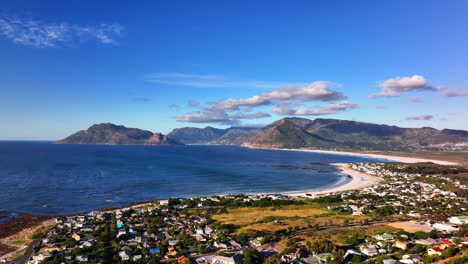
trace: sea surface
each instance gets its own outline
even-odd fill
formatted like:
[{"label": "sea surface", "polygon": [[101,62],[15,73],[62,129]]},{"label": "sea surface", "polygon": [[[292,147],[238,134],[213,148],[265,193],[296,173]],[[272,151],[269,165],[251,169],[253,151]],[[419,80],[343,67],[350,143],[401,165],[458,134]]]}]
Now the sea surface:
[{"label": "sea surface", "polygon": [[98,145],[59,145],[48,142],[0,142],[0,219],[16,213],[45,214],[51,215],[76,213],[103,208],[124,206],[136,202],[174,197],[208,196],[218,194],[287,192],[314,189],[319,190],[346,183],[350,178],[337,172],[335,167],[323,163],[378,161],[378,159],[341,155],[288,151],[251,149],[234,146],[120,146]]}]

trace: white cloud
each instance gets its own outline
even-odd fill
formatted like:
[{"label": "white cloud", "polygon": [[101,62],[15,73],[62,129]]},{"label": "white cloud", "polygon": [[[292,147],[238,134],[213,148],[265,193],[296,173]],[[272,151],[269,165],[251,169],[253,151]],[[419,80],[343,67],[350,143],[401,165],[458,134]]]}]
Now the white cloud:
[{"label": "white cloud", "polygon": [[229,118],[238,119],[253,119],[269,117],[272,116],[268,113],[264,112],[258,112],[254,113],[240,113],[228,114]]},{"label": "white cloud", "polygon": [[145,80],[149,82],[159,83],[171,85],[192,87],[211,88],[245,88],[268,89],[277,89],[294,86],[303,86],[303,83],[270,82],[266,81],[251,80],[237,79],[222,75],[202,74],[198,74],[174,72],[158,72],[145,75]]},{"label": "white cloud", "polygon": [[240,110],[241,107],[255,107],[273,104],[280,104],[286,101],[313,102],[311,101],[322,102],[333,101],[348,98],[340,92],[331,90],[333,83],[324,81],[316,81],[304,87],[292,87],[264,93],[244,99],[228,99],[220,102],[205,109],[211,111],[217,110],[232,111]]},{"label": "white cloud", "polygon": [[15,17],[13,18],[0,18],[0,35],[2,35],[15,43],[27,46],[31,46],[39,48],[54,47],[67,43],[78,40],[93,39],[100,43],[106,44],[115,43],[115,38],[121,36],[123,28],[120,24],[103,24],[92,26],[87,26],[64,23],[45,23],[41,21],[35,20],[22,19]]},{"label": "white cloud", "polygon": [[431,115],[425,114],[423,115],[407,117],[406,120],[417,121],[423,121],[432,120],[433,118],[433,116]]},{"label": "white cloud", "polygon": [[397,97],[401,95],[401,93],[412,91],[434,91],[438,89],[428,85],[428,81],[422,76],[418,75],[414,75],[410,77],[399,77],[393,78],[380,82],[377,86],[381,88],[380,92],[369,95],[370,98],[387,97]]},{"label": "white cloud", "polygon": [[270,114],[264,112],[248,113],[250,114],[242,113],[235,113],[229,114],[222,112],[217,113],[209,112],[203,112],[199,113],[194,113],[177,115],[176,118],[178,122],[206,123],[217,123],[225,125],[236,125],[240,124],[240,119],[254,119],[261,118],[270,117]]},{"label": "white cloud", "polygon": [[270,117],[269,113],[263,112],[249,113],[254,109],[261,106],[274,105],[272,112],[281,115],[319,115],[336,114],[351,109],[359,107],[358,105],[345,101],[337,103],[332,103],[324,106],[304,107],[296,110],[292,107],[297,107],[306,103],[315,102],[332,102],[348,98],[343,93],[333,90],[335,84],[327,81],[317,81],[305,86],[284,88],[266,92],[246,98],[236,99],[228,99],[215,102],[208,102],[203,106],[198,106],[201,112],[195,113],[190,113],[177,116],[177,121],[185,122],[206,123],[215,123],[230,124],[235,122],[240,123],[240,119],[252,119]]},{"label": "white cloud", "polygon": [[341,113],[341,112],[359,107],[358,104],[351,103],[347,101],[343,101],[338,103],[330,104],[323,106],[315,106],[307,108],[302,108],[295,110],[287,106],[278,106],[272,109],[272,112],[276,113],[280,115],[309,115],[313,116],[320,115],[325,115]]}]

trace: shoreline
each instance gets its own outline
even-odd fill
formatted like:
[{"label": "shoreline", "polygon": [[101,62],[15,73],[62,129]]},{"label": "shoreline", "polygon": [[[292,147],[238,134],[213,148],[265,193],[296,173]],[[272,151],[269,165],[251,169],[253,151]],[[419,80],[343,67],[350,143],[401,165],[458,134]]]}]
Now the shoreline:
[{"label": "shoreline", "polygon": [[[325,189],[315,189],[292,191],[285,192],[257,193],[250,194],[248,195],[279,194],[294,197],[298,197],[311,198],[315,196],[361,189],[380,183],[383,179],[378,177],[373,176],[351,169],[349,165],[351,163],[330,163],[330,165],[337,168],[337,173],[350,178],[351,180],[343,184],[336,186],[325,187]],[[265,148],[266,149],[273,150],[292,151],[309,152],[329,154],[355,156],[385,159],[391,162],[392,161],[408,163],[425,162],[430,162],[442,165],[458,165],[458,163],[446,161],[418,158],[414,158],[399,156],[394,156],[378,154],[370,154],[350,152],[340,151],[316,150],[302,149],[291,149]],[[24,226],[25,222],[22,218],[23,216],[0,224],[0,227],[4,227],[11,226],[8,234],[1,237],[0,244],[7,245],[12,245],[9,243],[4,243],[8,241],[11,242],[11,238],[15,237],[25,230],[43,226],[46,221],[39,221],[35,223],[28,223]],[[109,208],[95,209],[98,210],[113,210],[123,208],[129,208],[157,201],[162,199],[153,199],[145,201],[131,203],[127,205],[117,208]],[[46,218],[53,218],[63,215],[51,215]],[[33,218],[38,216],[25,214]],[[8,253],[0,257],[4,258]]]},{"label": "shoreline", "polygon": [[269,148],[264,149],[276,150],[291,151],[308,152],[328,154],[339,155],[355,156],[364,157],[386,159],[390,161],[408,163],[430,162],[441,165],[460,165],[457,163],[448,161],[431,159],[421,158],[416,158],[400,156],[395,156],[379,154],[372,154],[344,151],[320,150],[304,149],[291,149]]},{"label": "shoreline", "polygon": [[288,195],[296,197],[311,197],[319,195],[341,192],[361,189],[377,184],[384,179],[377,177],[373,176],[354,170],[349,167],[349,163],[331,163],[330,165],[334,166],[338,168],[339,173],[351,178],[351,180],[344,184],[321,190],[314,189],[289,192],[284,192],[280,194]]}]

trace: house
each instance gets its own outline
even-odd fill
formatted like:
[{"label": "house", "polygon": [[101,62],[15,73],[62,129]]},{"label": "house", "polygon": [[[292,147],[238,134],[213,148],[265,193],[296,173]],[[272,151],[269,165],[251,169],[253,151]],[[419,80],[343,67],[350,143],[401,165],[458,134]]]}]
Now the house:
[{"label": "house", "polygon": [[217,248],[220,249],[226,249],[230,248],[227,243],[226,243],[215,241],[213,245]]},{"label": "house", "polygon": [[394,247],[404,250],[406,250],[408,247],[408,242],[402,241],[396,241]]},{"label": "house", "polygon": [[77,255],[75,259],[76,261],[83,262],[88,262],[88,255]]},{"label": "house", "polygon": [[364,248],[362,251],[363,254],[371,257],[377,255],[378,255],[378,250],[374,247],[366,247],[368,248]]},{"label": "house", "polygon": [[52,254],[51,254],[47,252],[48,253],[40,253],[34,256],[33,255],[33,260],[40,262],[41,262],[48,258],[52,256]]},{"label": "house", "polygon": [[446,223],[437,223],[432,226],[432,227],[438,230],[443,231],[450,233],[458,231],[458,228],[453,226],[452,224]]},{"label": "house", "polygon": [[130,260],[131,256],[131,253],[126,251],[120,251],[118,255],[119,255],[119,256],[122,260],[123,261]]},{"label": "house", "polygon": [[221,256],[217,255],[213,257],[212,264],[238,264],[242,263],[243,257],[244,256],[240,254],[236,254],[231,257],[229,257]]},{"label": "house", "polygon": [[416,254],[405,254],[407,255],[403,255],[401,260],[400,261],[400,262],[408,264],[417,263],[421,261],[422,257],[420,255]]},{"label": "house", "polygon": [[427,250],[428,257],[429,256],[434,256],[436,255],[441,256],[443,251],[444,250],[437,246],[433,247],[432,247]]},{"label": "house", "polygon": [[468,216],[452,216],[454,217],[450,217],[449,220],[450,223],[458,225],[468,224]]},{"label": "house", "polygon": [[82,243],[79,247],[80,248],[90,247],[94,245],[94,242],[90,241],[86,241]]},{"label": "house", "polygon": [[165,205],[164,206],[169,204],[169,200],[159,200],[159,204],[161,205]]},{"label": "house", "polygon": [[386,233],[378,235],[377,236],[376,234],[375,239],[380,240],[393,240],[394,238],[394,236],[390,234]]},{"label": "house", "polygon": [[75,233],[72,235],[72,238],[76,240],[76,241],[80,241],[81,237],[79,234]]},{"label": "house", "polygon": [[428,245],[439,244],[439,241],[431,238],[426,238],[428,239],[418,239],[413,242],[416,244]]},{"label": "house", "polygon": [[393,259],[385,259],[384,261],[383,259],[383,264],[394,264],[398,262],[397,260]]}]

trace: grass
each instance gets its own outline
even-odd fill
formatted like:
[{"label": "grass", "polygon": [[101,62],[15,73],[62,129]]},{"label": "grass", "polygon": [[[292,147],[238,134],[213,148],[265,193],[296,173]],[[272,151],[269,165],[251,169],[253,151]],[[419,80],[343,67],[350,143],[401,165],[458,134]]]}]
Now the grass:
[{"label": "grass", "polygon": [[331,241],[335,244],[340,246],[345,245],[343,241],[345,237],[356,235],[361,236],[371,236],[378,232],[396,232],[401,229],[393,227],[386,225],[379,225],[377,226],[361,227],[357,228],[353,227],[346,227],[335,229],[329,230],[311,231],[306,234],[302,234],[298,236],[303,242],[310,241],[312,242],[318,240],[327,239]]},{"label": "grass", "polygon": [[320,226],[331,225],[343,225],[347,219],[350,223],[354,221],[359,222],[369,218],[366,216],[359,216],[345,215],[322,208],[320,204],[309,203],[304,205],[293,205],[278,207],[252,208],[245,208],[227,209],[228,212],[216,215],[213,215],[213,219],[223,224],[232,224],[238,227],[237,232],[244,232],[249,230],[266,231],[270,232],[290,228],[297,229],[314,227],[316,224]]}]

